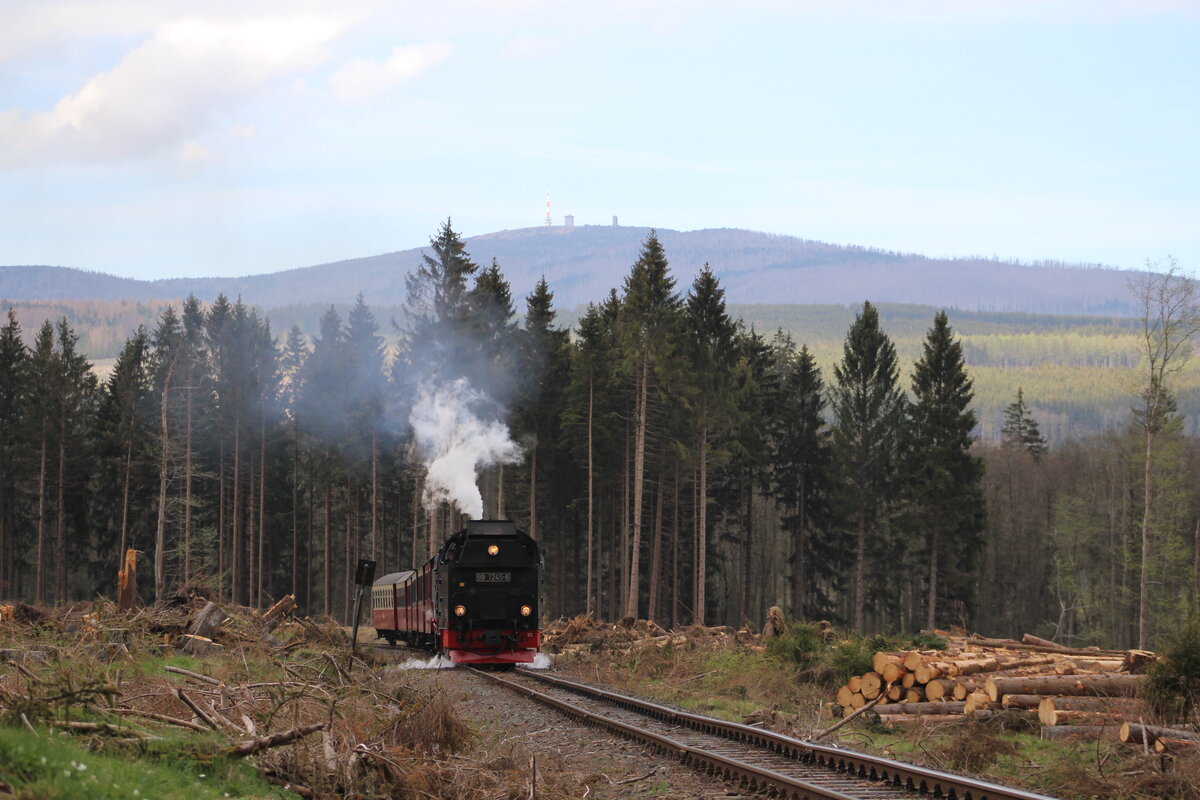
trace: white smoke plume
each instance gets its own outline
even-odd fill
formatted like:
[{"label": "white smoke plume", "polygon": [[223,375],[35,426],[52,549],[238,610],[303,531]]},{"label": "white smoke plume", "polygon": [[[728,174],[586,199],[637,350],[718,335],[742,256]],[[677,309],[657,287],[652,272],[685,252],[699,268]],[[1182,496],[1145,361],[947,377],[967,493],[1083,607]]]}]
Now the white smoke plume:
[{"label": "white smoke plume", "polygon": [[420,457],[427,468],[422,502],[426,509],[432,509],[442,502],[450,502],[474,520],[483,517],[483,501],[477,483],[480,468],[505,463],[517,463],[521,457],[521,448],[510,438],[508,427],[496,418],[484,419],[479,412],[490,405],[487,397],[473,389],[465,378],[435,384],[421,383],[410,417]]}]

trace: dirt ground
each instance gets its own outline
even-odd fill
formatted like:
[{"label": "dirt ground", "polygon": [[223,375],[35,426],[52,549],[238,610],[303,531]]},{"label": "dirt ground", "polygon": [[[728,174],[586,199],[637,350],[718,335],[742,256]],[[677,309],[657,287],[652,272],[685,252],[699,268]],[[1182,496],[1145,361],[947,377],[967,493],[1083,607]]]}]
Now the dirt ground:
[{"label": "dirt ground", "polygon": [[754,797],[738,788],[686,766],[647,747],[582,724],[467,671],[458,668],[405,670],[406,679],[418,686],[436,690],[452,701],[456,712],[479,733],[473,752],[460,754],[493,765],[504,759],[515,769],[538,775],[537,797],[590,798],[678,798],[690,800],[707,800]]}]

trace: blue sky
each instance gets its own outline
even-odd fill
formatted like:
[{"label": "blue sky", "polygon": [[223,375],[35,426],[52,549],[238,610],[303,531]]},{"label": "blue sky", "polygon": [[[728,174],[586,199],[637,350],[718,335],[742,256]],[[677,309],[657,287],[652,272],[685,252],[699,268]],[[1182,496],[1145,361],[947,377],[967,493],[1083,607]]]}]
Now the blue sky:
[{"label": "blue sky", "polygon": [[978,255],[1136,266],[1174,256],[1187,272],[1200,267],[1200,1],[796,0],[791,2],[448,0],[439,3],[125,0],[0,2],[0,264],[66,265],[143,278],[268,272],[423,245],[447,215],[465,236],[541,224],[548,188],[556,224],[569,212],[582,224],[611,222],[679,229],[734,227],[939,256]]}]

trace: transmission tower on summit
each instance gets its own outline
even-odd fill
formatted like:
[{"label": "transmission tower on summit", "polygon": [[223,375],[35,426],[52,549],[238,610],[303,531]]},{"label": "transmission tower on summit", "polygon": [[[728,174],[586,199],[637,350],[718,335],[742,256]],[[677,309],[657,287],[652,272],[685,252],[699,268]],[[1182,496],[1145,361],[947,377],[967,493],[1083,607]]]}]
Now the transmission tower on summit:
[{"label": "transmission tower on summit", "polygon": [[547,190],[546,197],[546,204],[545,225],[549,227],[552,223],[550,200],[550,194]]}]

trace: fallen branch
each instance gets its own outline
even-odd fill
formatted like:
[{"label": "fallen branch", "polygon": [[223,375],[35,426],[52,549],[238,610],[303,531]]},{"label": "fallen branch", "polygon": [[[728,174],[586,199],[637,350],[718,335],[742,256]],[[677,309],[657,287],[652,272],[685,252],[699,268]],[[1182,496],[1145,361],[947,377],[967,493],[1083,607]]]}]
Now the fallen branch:
[{"label": "fallen branch", "polygon": [[886,698],[886,692],[881,692],[878,696],[853,712],[831,727],[819,732],[808,740],[811,741],[816,741],[836,731],[855,718],[866,711],[872,708]]},{"label": "fallen branch", "polygon": [[180,689],[173,689],[173,694],[192,710],[195,715],[210,727],[215,730],[221,730],[221,726],[198,704],[190,698]]},{"label": "fallen branch", "polygon": [[207,730],[205,727],[190,721],[176,718],[154,712],[137,709],[127,708],[113,708],[108,710],[114,713],[131,715],[145,718],[190,729],[200,732]]},{"label": "fallen branch", "polygon": [[178,667],[168,665],[164,667],[164,671],[182,675],[217,686],[221,685],[222,681],[213,677]]},{"label": "fallen branch", "polygon": [[644,775],[619,781],[618,781],[612,785],[626,785],[644,780],[656,774],[657,770],[652,770]]},{"label": "fallen branch", "polygon": [[229,750],[229,755],[236,757],[245,757],[261,751],[286,744],[315,732],[325,730],[326,724],[321,723],[300,727],[251,740],[242,741]]},{"label": "fallen branch", "polygon": [[157,740],[161,738],[144,733],[135,729],[116,725],[111,723],[59,720],[53,720],[52,724],[59,727],[84,732],[105,732],[113,735],[128,736],[143,740]]}]

